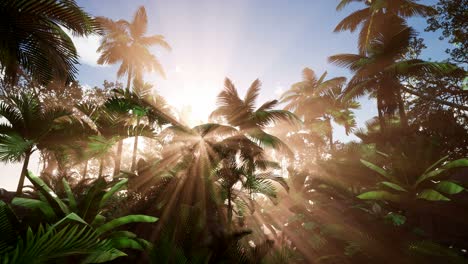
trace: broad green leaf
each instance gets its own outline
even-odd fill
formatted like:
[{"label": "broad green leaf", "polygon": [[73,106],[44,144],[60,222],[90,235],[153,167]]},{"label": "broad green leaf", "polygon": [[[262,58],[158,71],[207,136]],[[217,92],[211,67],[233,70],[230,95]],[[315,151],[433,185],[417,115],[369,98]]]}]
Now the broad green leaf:
[{"label": "broad green leaf", "polygon": [[442,166],[444,169],[449,169],[463,167],[468,167],[468,158],[463,158],[465,159],[460,159],[453,161],[449,162],[446,164]]},{"label": "broad green leaf", "polygon": [[71,213],[69,214],[57,222],[53,225],[52,224],[52,228],[54,228],[58,226],[62,223],[68,220],[70,220],[75,221],[81,223],[85,225],[88,225],[83,219],[76,214],[75,213]]},{"label": "broad green leaf", "polygon": [[420,199],[424,199],[430,201],[449,201],[451,200],[440,193],[432,189],[426,189],[421,192],[417,194],[417,198]]},{"label": "broad green leaf", "polygon": [[437,176],[441,173],[447,170],[455,168],[464,167],[468,167],[468,159],[464,158],[466,159],[460,159],[453,161],[449,162],[441,167],[442,168],[430,171],[429,171],[425,173],[416,181],[415,186],[415,187],[420,183],[424,181],[429,178],[433,178]]},{"label": "broad green leaf", "polygon": [[64,188],[65,192],[66,192],[69,204],[71,210],[76,212],[77,210],[77,204],[73,193],[66,179],[64,178],[63,177],[62,181]]},{"label": "broad green leaf", "polygon": [[461,192],[466,189],[465,188],[453,182],[449,181],[442,181],[436,185],[436,190],[448,194],[456,194]]},{"label": "broad green leaf", "polygon": [[432,170],[441,163],[446,160],[449,156],[447,156],[449,155],[445,156],[440,159],[434,163],[429,167],[428,167],[424,173],[425,174]]},{"label": "broad green leaf", "polygon": [[128,256],[125,253],[115,248],[112,248],[105,251],[96,251],[86,257],[86,259],[81,263],[99,263],[108,262],[122,256]]},{"label": "broad green leaf", "polygon": [[136,222],[146,222],[151,223],[155,222],[159,219],[158,218],[150,216],[144,215],[130,215],[122,217],[113,220],[103,225],[96,229],[96,233],[97,231],[100,235],[101,234],[115,228],[120,226],[123,225]]},{"label": "broad green leaf", "polygon": [[370,169],[378,173],[388,179],[393,180],[393,177],[382,168],[372,163],[365,160],[361,159],[361,163]]},{"label": "broad green leaf", "polygon": [[380,182],[380,184],[395,190],[400,191],[407,192],[407,190],[399,185],[391,182],[383,181],[384,182]]},{"label": "broad green leaf", "polygon": [[447,170],[443,169],[436,169],[422,175],[418,178],[414,185],[414,187],[416,187],[422,182],[430,178],[432,178],[436,177],[442,173],[443,172]]},{"label": "broad green leaf", "polygon": [[111,243],[114,247],[118,249],[122,249],[129,248],[139,250],[144,250],[144,249],[141,244],[131,238],[124,237],[120,237],[118,238],[112,238],[110,239]]},{"label": "broad green leaf", "polygon": [[20,197],[14,197],[11,203],[14,205],[24,207],[31,209],[39,209],[44,215],[47,219],[54,219],[56,216],[53,209],[52,208],[48,203],[40,200],[33,199]]},{"label": "broad green leaf", "polygon": [[106,219],[106,217],[100,214],[97,214],[94,219],[92,223],[90,224],[94,227],[100,226],[101,225],[105,223]]},{"label": "broad green leaf", "polygon": [[[28,171],[27,175],[26,176],[40,192],[44,195],[51,206],[54,210],[56,214],[69,214],[70,212],[69,208],[68,207],[57,195],[43,180],[33,174],[32,172]],[[59,206],[61,212],[57,212],[56,208],[54,205],[54,203]]]},{"label": "broad green leaf", "polygon": [[114,238],[119,238],[123,237],[128,238],[137,238],[137,235],[135,233],[128,231],[114,231],[108,236],[113,239]]},{"label": "broad green leaf", "polygon": [[366,200],[385,200],[397,202],[400,200],[400,196],[398,195],[396,195],[386,191],[370,191],[361,194],[357,196],[359,199]]},{"label": "broad green leaf", "polygon": [[101,207],[105,204],[108,199],[112,197],[115,193],[122,189],[128,181],[128,179],[123,179],[113,186],[110,190],[105,193],[101,201],[100,205]]}]

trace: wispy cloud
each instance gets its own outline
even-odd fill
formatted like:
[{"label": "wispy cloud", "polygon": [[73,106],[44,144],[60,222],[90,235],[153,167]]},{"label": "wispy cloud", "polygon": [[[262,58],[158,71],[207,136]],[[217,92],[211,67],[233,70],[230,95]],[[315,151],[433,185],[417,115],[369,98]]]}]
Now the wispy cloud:
[{"label": "wispy cloud", "polygon": [[100,36],[96,35],[92,35],[87,37],[81,37],[73,36],[69,30],[63,28],[66,33],[70,36],[77,50],[80,57],[79,59],[80,63],[95,67],[104,67],[108,65],[97,65],[97,61],[99,57],[99,53],[97,52],[100,42]]}]

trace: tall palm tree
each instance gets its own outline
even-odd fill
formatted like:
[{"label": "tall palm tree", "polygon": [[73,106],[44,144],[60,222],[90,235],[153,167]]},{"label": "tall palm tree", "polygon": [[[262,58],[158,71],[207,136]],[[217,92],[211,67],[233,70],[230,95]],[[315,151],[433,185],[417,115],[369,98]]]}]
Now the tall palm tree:
[{"label": "tall palm tree", "polygon": [[132,21],[130,22],[122,19],[117,21],[108,18],[102,17],[97,18],[104,30],[105,34],[98,49],[101,54],[98,60],[98,64],[112,64],[121,63],[117,74],[119,78],[127,73],[127,89],[130,89],[132,79],[136,77],[140,79],[144,71],[156,71],[165,76],[164,71],[158,59],[150,52],[149,47],[154,46],[160,46],[168,50],[172,49],[162,35],[156,35],[146,36],[148,20],[145,8],[142,5],[136,12]]},{"label": "tall palm tree", "polygon": [[19,161],[23,160],[23,165],[17,190],[17,194],[21,194],[23,189],[24,181],[31,154],[36,151],[45,140],[51,140],[47,137],[56,129],[60,129],[59,122],[70,115],[71,113],[60,107],[46,108],[34,95],[23,93],[0,102],[0,116],[6,119],[7,123],[0,124],[0,160],[6,162]]},{"label": "tall palm tree", "polygon": [[243,99],[240,98],[236,88],[229,78],[225,78],[225,89],[218,95],[218,108],[211,114],[211,118],[222,118],[230,125],[234,127],[238,127],[240,131],[262,145],[277,148],[281,148],[288,151],[288,147],[278,138],[264,131],[267,125],[279,121],[298,121],[298,118],[292,113],[288,111],[273,109],[280,103],[276,100],[268,101],[256,109],[256,100],[259,94],[261,83],[258,79],[252,83]]},{"label": "tall palm tree", "polygon": [[361,29],[359,37],[359,50],[361,54],[364,53],[366,48],[375,37],[378,36],[380,29],[388,25],[387,20],[388,17],[397,17],[403,19],[415,16],[425,16],[435,12],[434,8],[421,4],[417,4],[418,0],[341,0],[337,7],[338,12],[352,2],[361,2],[365,4],[365,8],[357,10],[342,20],[335,28],[335,32],[339,32],[348,30],[353,32],[360,28]]},{"label": "tall palm tree", "polygon": [[[149,50],[149,46],[160,46],[169,50],[171,49],[169,45],[164,39],[162,35],[145,36],[148,22],[145,8],[142,5],[136,12],[132,21],[130,22],[122,19],[117,21],[103,17],[97,18],[105,31],[105,36],[102,40],[98,50],[101,54],[98,60],[98,64],[112,64],[121,63],[116,76],[120,77],[127,74],[127,85],[126,89],[130,90],[132,79],[142,80],[142,75],[144,71],[151,71],[155,70],[165,77],[164,71],[159,61]],[[120,167],[123,142],[118,142],[116,166],[115,171],[120,171]]]},{"label": "tall palm tree", "polygon": [[281,102],[286,103],[285,109],[293,112],[304,120],[304,124],[309,127],[314,126],[315,130],[324,130],[326,135],[329,140],[330,149],[333,150],[334,146],[333,135],[332,120],[338,124],[344,126],[347,135],[351,133],[356,124],[353,112],[350,110],[359,108],[359,104],[355,101],[340,97],[342,86],[346,83],[346,78],[342,77],[336,77],[325,81],[327,71],[318,78],[313,70],[306,68],[303,71],[303,81],[294,84],[291,89],[284,93]]},{"label": "tall palm tree", "polygon": [[364,54],[340,54],[329,57],[330,62],[339,66],[348,68],[355,74],[347,85],[343,92],[345,97],[352,98],[356,98],[368,93],[376,97],[377,101],[378,114],[380,122],[381,129],[384,129],[385,123],[385,116],[391,115],[398,109],[401,124],[406,127],[408,123],[402,97],[403,90],[407,91],[400,80],[401,77],[406,77],[417,76],[425,73],[442,75],[456,70],[456,66],[446,63],[427,62],[419,59],[405,59],[405,55],[411,38],[415,36],[415,31],[400,19],[393,17],[393,20],[388,20],[387,26],[374,38],[366,49]]},{"label": "tall palm tree", "polygon": [[[131,170],[135,170],[137,165],[136,161],[138,142],[138,130],[145,126],[139,123],[145,118],[149,126],[157,125],[160,126],[170,123],[177,126],[182,126],[168,113],[169,111],[167,104],[162,96],[152,94],[149,89],[144,89],[148,85],[136,84],[133,91],[126,89],[115,89],[114,91],[115,95],[106,102],[106,107],[110,110],[128,116],[130,120],[136,120],[135,129],[136,127],[135,134]],[[119,164],[116,164],[114,173],[118,173]]]},{"label": "tall palm tree", "polygon": [[74,0],[67,1],[59,0],[47,0],[39,2],[35,0],[2,0],[0,4],[0,33],[1,37],[0,44],[0,72],[4,72],[4,78],[11,83],[16,83],[18,78],[18,71],[24,71],[42,84],[46,84],[53,78],[59,78],[70,81],[75,79],[77,71],[75,66],[78,62],[78,54],[72,41],[63,28],[70,30],[74,35],[85,36],[97,31],[98,27],[93,18],[79,7]]}]

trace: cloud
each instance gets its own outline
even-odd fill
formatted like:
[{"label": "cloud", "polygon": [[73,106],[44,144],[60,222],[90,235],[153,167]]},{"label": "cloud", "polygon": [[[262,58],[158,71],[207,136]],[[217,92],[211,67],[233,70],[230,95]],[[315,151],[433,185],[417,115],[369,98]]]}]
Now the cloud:
[{"label": "cloud", "polygon": [[97,52],[100,42],[100,37],[97,35],[91,35],[87,37],[81,37],[73,36],[69,30],[62,28],[71,38],[77,50],[80,57],[79,59],[80,63],[95,67],[104,67],[108,65],[97,65],[97,61],[99,57],[99,53]]}]

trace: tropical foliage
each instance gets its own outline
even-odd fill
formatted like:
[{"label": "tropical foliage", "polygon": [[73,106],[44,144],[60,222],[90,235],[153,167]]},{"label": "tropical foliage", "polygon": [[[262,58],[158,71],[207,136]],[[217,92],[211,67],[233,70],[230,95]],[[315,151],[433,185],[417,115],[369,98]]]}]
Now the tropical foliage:
[{"label": "tropical foliage", "polygon": [[[339,54],[329,57],[330,62],[351,71],[350,78],[316,74],[314,70],[305,67],[302,80],[295,83],[278,99],[261,101],[261,80],[255,80],[242,96],[231,80],[226,78],[208,122],[189,126],[145,78],[145,73],[155,71],[164,76],[163,66],[150,47],[157,46],[171,50],[163,35],[148,35],[148,17],[145,7],[138,8],[131,21],[90,16],[71,0],[5,0],[0,3],[0,74],[0,160],[6,163],[23,162],[17,192],[0,189],[0,263],[378,263],[466,263],[468,244],[468,182],[466,178],[468,167],[468,96],[463,86],[466,81],[466,65],[463,2],[440,0],[433,8],[413,0],[340,0],[336,10],[342,10],[353,2],[361,8],[339,21],[335,31],[359,31],[356,54]],[[101,34],[98,64],[120,64],[116,74],[127,83],[104,81],[103,87],[85,88],[76,81],[78,54],[68,32],[81,36]],[[425,44],[408,19],[423,15],[429,23],[427,30],[443,30],[442,35],[458,45],[449,50],[449,61],[429,61],[421,57]],[[356,110],[360,108],[363,96],[376,101],[377,114],[361,126]],[[35,154],[40,156],[41,173],[37,176],[28,170]],[[340,142],[340,131],[355,137],[354,141]]]}]

